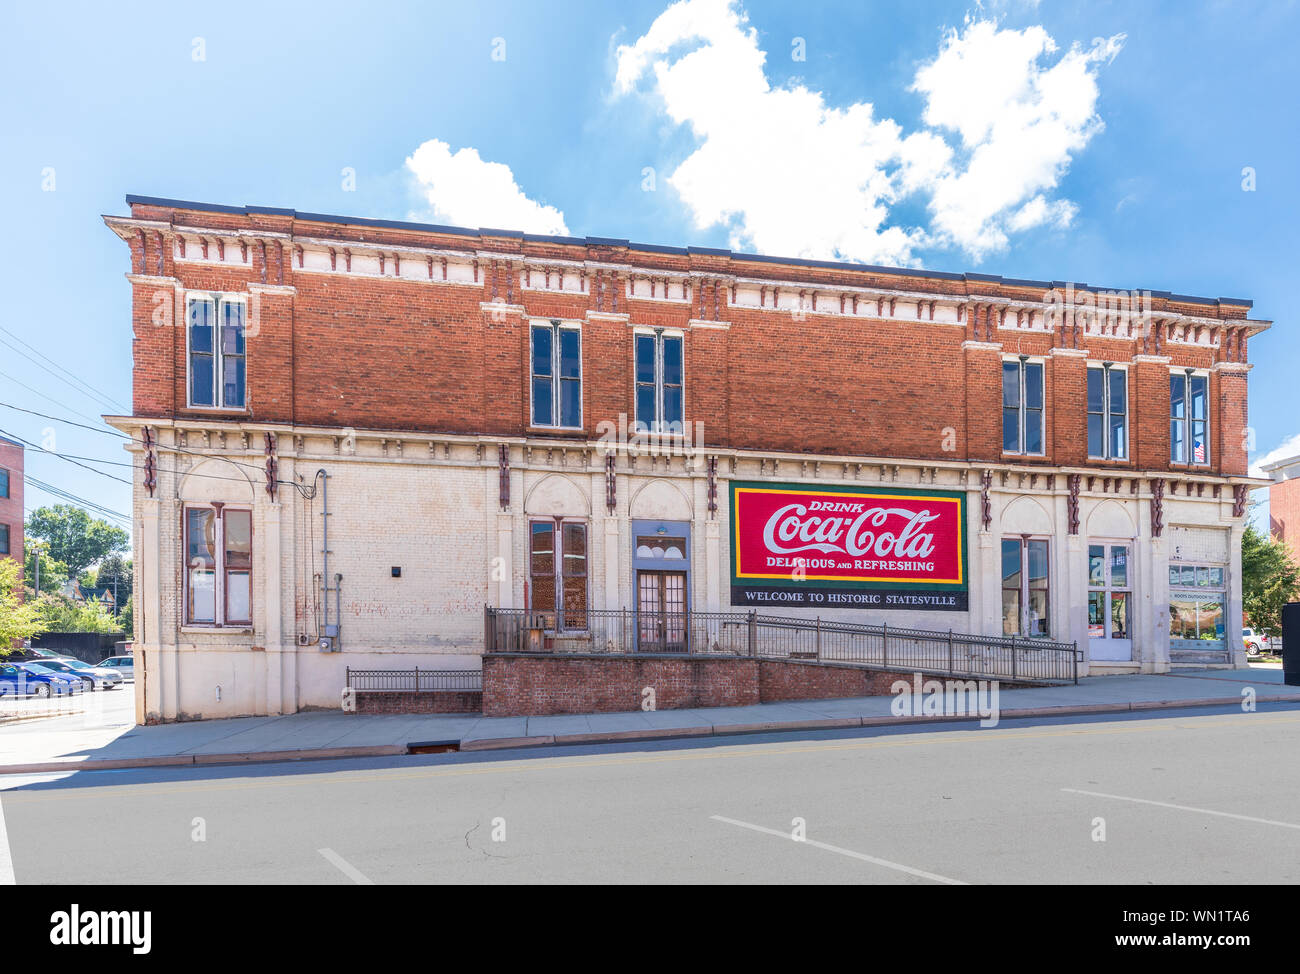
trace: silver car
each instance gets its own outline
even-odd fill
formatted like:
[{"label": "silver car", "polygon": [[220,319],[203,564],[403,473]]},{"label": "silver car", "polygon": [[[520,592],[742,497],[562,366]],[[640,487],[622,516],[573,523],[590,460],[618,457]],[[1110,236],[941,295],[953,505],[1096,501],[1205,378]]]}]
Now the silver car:
[{"label": "silver car", "polygon": [[111,669],[120,674],[123,680],[133,681],[133,656],[128,655],[109,657],[97,664],[99,668]]},{"label": "silver car", "polygon": [[56,662],[61,664],[68,669],[60,671],[66,672],[70,675],[76,675],[92,681],[92,689],[99,689],[104,690],[117,688],[122,684],[123,678],[119,670],[95,666],[71,657],[60,657],[56,660],[42,659],[41,665],[51,666]]}]

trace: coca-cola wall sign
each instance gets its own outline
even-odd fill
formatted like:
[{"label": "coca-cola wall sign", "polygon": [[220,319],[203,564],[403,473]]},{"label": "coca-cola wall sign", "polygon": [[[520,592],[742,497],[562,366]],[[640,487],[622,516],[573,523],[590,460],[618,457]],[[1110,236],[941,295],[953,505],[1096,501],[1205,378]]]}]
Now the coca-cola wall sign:
[{"label": "coca-cola wall sign", "polygon": [[733,481],[730,485],[732,605],[965,611],[967,607],[966,494],[952,491],[873,487],[830,487]]}]

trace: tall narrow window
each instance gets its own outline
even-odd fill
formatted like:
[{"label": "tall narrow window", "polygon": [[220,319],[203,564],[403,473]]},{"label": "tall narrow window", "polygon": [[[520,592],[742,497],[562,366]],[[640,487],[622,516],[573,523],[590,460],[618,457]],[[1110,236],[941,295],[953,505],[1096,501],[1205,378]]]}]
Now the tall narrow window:
[{"label": "tall narrow window", "polygon": [[0,468],[0,498],[8,498],[10,495],[10,475],[8,469]]},{"label": "tall narrow window", "polygon": [[187,624],[219,626],[251,624],[252,566],[252,519],[250,511],[217,506],[189,507],[184,510],[184,544],[186,556],[185,615]]},{"label": "tall narrow window", "polygon": [[190,405],[210,407],[216,405],[216,381],[215,302],[210,299],[191,298],[188,303],[190,371]]},{"label": "tall narrow window", "polygon": [[245,330],[246,307],[243,300],[212,296],[191,296],[187,303],[189,358],[189,406],[243,409],[246,401]]},{"label": "tall narrow window", "polygon": [[581,338],[579,327],[562,325],[555,321],[543,324],[534,324],[531,330],[531,372],[532,426],[576,429],[582,427]]},{"label": "tall narrow window", "polygon": [[1003,620],[1004,634],[1046,638],[1050,634],[1048,541],[1044,539],[1008,539],[1001,542]]},{"label": "tall narrow window", "polygon": [[1030,455],[1043,455],[1043,366],[1022,356],[1019,360],[1003,361],[1003,452]]},{"label": "tall narrow window", "polygon": [[551,519],[531,521],[530,526],[530,567],[531,607],[538,612],[555,614],[555,629],[560,630],[584,630],[587,626],[587,530],[584,522]]},{"label": "tall narrow window", "polygon": [[[0,524],[0,554],[10,554],[10,526],[7,524]],[[39,551],[36,556],[39,557]]]},{"label": "tall narrow window", "polygon": [[677,335],[666,335],[659,329],[652,333],[639,333],[635,336],[636,420],[645,430],[678,433],[683,432],[683,339]]},{"label": "tall narrow window", "polygon": [[1171,462],[1178,464],[1204,465],[1209,464],[1208,376],[1189,369],[1182,373],[1172,373],[1170,379],[1170,426]]},{"label": "tall narrow window", "polygon": [[1129,558],[1130,546],[1121,544],[1090,544],[1088,551],[1088,608],[1089,636],[1093,639],[1123,640],[1132,638],[1130,628],[1131,588]]},{"label": "tall narrow window", "polygon": [[1087,371],[1087,404],[1088,454],[1090,458],[1107,459],[1127,459],[1127,402],[1126,371],[1108,363],[1098,367],[1089,367]]}]

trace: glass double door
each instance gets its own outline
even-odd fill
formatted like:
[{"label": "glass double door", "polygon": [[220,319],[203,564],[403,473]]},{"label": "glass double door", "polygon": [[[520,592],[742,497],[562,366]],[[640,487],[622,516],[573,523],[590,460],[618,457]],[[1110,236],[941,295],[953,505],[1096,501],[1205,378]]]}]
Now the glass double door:
[{"label": "glass double door", "polygon": [[638,649],[642,652],[687,652],[687,626],[686,573],[678,571],[638,570],[637,575],[638,605],[637,613],[638,635]]},{"label": "glass double door", "polygon": [[1130,661],[1132,657],[1132,640],[1131,623],[1133,587],[1132,586],[1131,545],[1105,542],[1091,542],[1088,549],[1088,611],[1090,659],[1109,661]]}]

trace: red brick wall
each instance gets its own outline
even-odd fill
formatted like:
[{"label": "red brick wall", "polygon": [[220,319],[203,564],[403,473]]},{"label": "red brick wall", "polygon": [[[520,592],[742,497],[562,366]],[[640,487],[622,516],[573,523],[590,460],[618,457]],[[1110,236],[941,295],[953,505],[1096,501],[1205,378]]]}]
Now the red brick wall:
[{"label": "red brick wall", "polygon": [[1286,544],[1294,561],[1300,565],[1300,479],[1293,479],[1270,485],[1269,490],[1270,527],[1272,536]]},{"label": "red brick wall", "polygon": [[[1001,453],[1000,354],[963,342],[1001,342],[1002,352],[1046,356],[1045,458],[1028,462],[1070,466],[1087,462],[1084,360],[1049,354],[1062,335],[1000,329],[981,299],[1042,300],[1041,290],[1008,283],[980,283],[980,297],[965,292],[973,283],[854,270],[765,264],[721,255],[636,252],[606,245],[462,237],[408,230],[347,227],[267,214],[190,213],[136,203],[135,217],[217,229],[261,228],[308,237],[452,248],[574,260],[636,261],[649,270],[806,280],[824,287],[865,286],[969,296],[973,312],[962,325],[900,320],[880,321],[729,306],[729,288],[719,288],[717,317],[727,328],[689,328],[701,312],[698,291],[687,304],[618,297],[618,312],[631,313],[631,324],[686,327],[686,421],[703,421],[707,446],[887,457],[999,460]],[[294,293],[259,293],[250,305],[248,410],[233,414],[242,419],[339,427],[514,435],[528,432],[528,321],[515,310],[482,309],[493,298],[525,307],[525,314],[583,319],[597,304],[593,277],[587,295],[527,291],[490,257],[480,260],[479,283],[446,285],[296,271],[291,246],[268,245],[265,269],[255,240],[245,267],[212,267],[172,261],[170,235],[163,235],[163,274],[180,274],[183,288],[241,291],[284,282]],[[134,291],[136,415],[163,418],[186,414],[184,301],[159,314],[173,287],[156,276],[160,246],[151,231],[131,244]],[[598,423],[634,415],[631,331],[626,321],[596,319],[583,323],[584,419],[587,436],[596,437]],[[1133,369],[1129,469],[1168,468],[1168,365],[1152,361]],[[1210,472],[1244,474],[1245,376],[1216,372],[1210,404],[1216,449]],[[1142,341],[1083,335],[1089,357],[1125,362],[1141,351]],[[1176,366],[1208,367],[1226,354],[1167,342],[1160,351]],[[1154,310],[1240,319],[1244,306],[1184,305],[1158,296]],[[714,288],[704,287],[704,316],[713,318]],[[615,287],[607,276],[605,311],[612,310]]]},{"label": "red brick wall", "polygon": [[482,708],[482,693],[477,691],[433,692],[399,692],[361,691],[356,694],[357,713],[367,714],[428,713],[479,713]]},{"label": "red brick wall", "polygon": [[9,498],[0,497],[0,523],[9,526],[10,550],[7,556],[17,562],[21,571],[24,561],[24,448],[20,445],[0,438],[0,467],[9,472]]},{"label": "red brick wall", "polygon": [[516,654],[487,654],[483,659],[483,715],[487,717],[639,711],[645,687],[654,688],[656,710],[745,705],[794,700],[829,699],[890,694],[890,687],[899,679],[911,682],[913,673],[873,670],[849,665],[808,661],[630,656],[567,656]]}]

